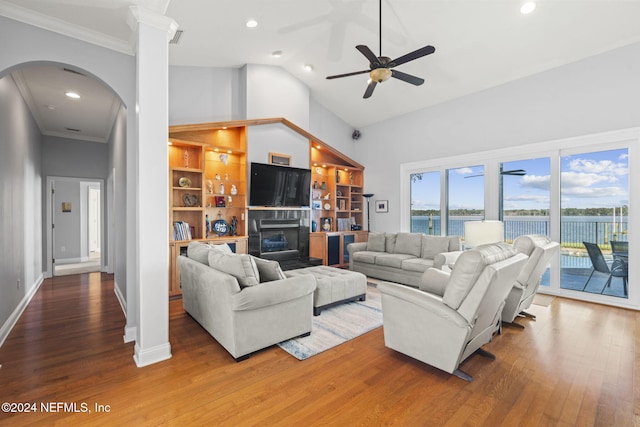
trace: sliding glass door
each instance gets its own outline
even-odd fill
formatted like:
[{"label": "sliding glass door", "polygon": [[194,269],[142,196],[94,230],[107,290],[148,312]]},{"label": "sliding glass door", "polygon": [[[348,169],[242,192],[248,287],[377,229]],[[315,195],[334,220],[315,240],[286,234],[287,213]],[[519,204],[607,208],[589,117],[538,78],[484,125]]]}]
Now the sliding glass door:
[{"label": "sliding glass door", "polygon": [[560,160],[561,172],[561,288],[624,298],[628,298],[628,241],[629,169],[627,148],[607,151],[588,152],[562,156]]}]

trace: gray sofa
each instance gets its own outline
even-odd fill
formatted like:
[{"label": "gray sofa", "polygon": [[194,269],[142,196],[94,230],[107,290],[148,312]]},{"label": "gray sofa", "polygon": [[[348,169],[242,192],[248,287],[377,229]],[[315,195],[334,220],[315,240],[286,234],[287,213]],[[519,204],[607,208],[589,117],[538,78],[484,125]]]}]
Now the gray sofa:
[{"label": "gray sofa", "polygon": [[370,232],[367,242],[352,243],[348,246],[350,270],[360,272],[371,277],[417,287],[424,272],[430,268],[440,268],[447,258],[439,254],[444,252],[457,251],[461,250],[460,236],[431,236],[420,233],[380,233]]},{"label": "gray sofa", "polygon": [[178,257],[184,309],[232,355],[236,361],[245,359],[253,352],[292,338],[310,334],[312,326],[313,294],[316,287],[315,276],[308,274],[286,279],[276,261],[263,260],[244,254],[232,254],[227,245],[208,245],[198,242],[190,242],[186,256]]}]

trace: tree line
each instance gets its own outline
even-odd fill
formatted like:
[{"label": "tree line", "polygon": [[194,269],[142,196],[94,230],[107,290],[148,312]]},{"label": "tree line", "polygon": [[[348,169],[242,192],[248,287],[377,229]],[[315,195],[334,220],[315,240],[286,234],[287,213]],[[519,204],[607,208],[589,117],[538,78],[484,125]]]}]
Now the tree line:
[{"label": "tree line", "polygon": [[[563,208],[561,212],[563,216],[613,216],[613,208],[604,208]],[[506,216],[549,216],[549,209],[514,209],[505,211]],[[453,209],[449,211],[449,215],[454,216],[484,216],[484,210],[478,209]],[[441,211],[434,209],[411,209],[411,216],[439,216]],[[616,207],[615,214],[624,216],[628,215],[628,206],[624,205],[620,207]]]}]

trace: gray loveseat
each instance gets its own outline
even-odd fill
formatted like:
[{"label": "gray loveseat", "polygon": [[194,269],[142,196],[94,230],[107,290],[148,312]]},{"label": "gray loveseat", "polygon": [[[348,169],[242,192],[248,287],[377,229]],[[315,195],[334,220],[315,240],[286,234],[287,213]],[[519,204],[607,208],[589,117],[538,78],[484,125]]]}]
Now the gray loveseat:
[{"label": "gray loveseat", "polygon": [[418,287],[423,273],[430,268],[440,268],[447,258],[439,254],[454,251],[459,251],[461,247],[459,236],[431,236],[420,233],[380,233],[370,232],[367,242],[352,243],[348,246],[350,270],[360,272],[370,277],[386,280],[411,286]]},{"label": "gray loveseat", "polygon": [[312,325],[313,293],[316,287],[316,278],[310,274],[287,278],[283,275],[277,262],[259,259],[245,254],[232,254],[227,245],[208,245],[198,242],[193,242],[188,245],[187,256],[178,257],[184,309],[238,361],[246,358],[253,352],[292,338],[310,334]]}]

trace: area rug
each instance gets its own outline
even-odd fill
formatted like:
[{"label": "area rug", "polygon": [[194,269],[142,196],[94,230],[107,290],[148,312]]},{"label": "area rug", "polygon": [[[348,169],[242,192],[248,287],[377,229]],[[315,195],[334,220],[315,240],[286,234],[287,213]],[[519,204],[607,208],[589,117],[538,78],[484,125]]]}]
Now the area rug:
[{"label": "area rug", "polygon": [[322,311],[319,316],[313,316],[312,331],[309,336],[289,340],[278,344],[283,349],[299,360],[303,360],[341,344],[372,330],[382,326],[382,318],[381,301],[379,292],[373,284],[369,283],[367,287],[367,296],[365,301],[359,301],[342,304]]},{"label": "area rug", "polygon": [[536,294],[532,303],[536,305],[547,307],[552,303],[555,298],[556,297],[552,295],[540,294]]}]

